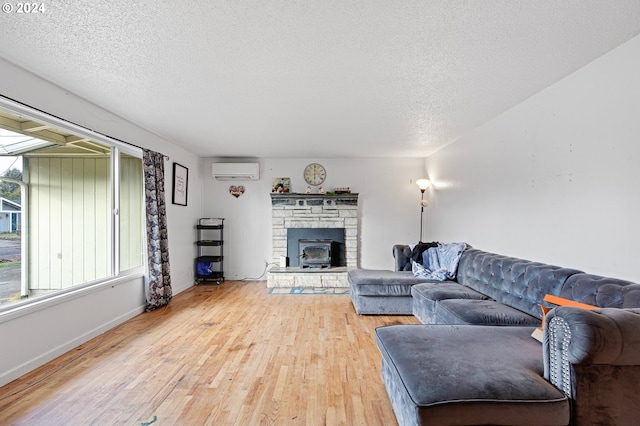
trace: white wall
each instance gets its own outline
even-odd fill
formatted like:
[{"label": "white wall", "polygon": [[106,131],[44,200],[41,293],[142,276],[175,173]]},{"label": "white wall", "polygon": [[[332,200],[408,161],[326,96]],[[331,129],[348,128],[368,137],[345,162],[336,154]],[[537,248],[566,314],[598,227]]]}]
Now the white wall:
[{"label": "white wall", "polygon": [[[270,194],[273,177],[291,177],[292,192],[304,192],[307,186],[303,177],[303,171],[306,165],[312,162],[319,162],[325,166],[328,175],[322,187],[329,191],[337,187],[349,187],[353,193],[359,193],[359,215],[360,223],[359,258],[361,267],[375,269],[393,269],[392,245],[398,243],[415,243],[419,238],[420,204],[420,193],[414,181],[424,175],[424,159],[336,158],[303,158],[289,159],[267,158],[208,159],[203,160],[203,196],[205,217],[225,217],[225,274],[227,279],[258,278],[264,271],[266,261],[271,261],[271,201]],[[229,182],[212,180],[211,167],[212,162],[260,162],[260,181]],[[228,193],[230,185],[243,185],[247,190],[237,199]]]},{"label": "white wall", "polygon": [[640,154],[640,36],[636,38],[505,113],[427,159],[427,170],[436,187],[430,190],[432,218],[427,224],[432,235],[441,240],[465,241],[480,249],[580,269],[592,273],[640,282],[640,271],[637,266],[640,231],[639,213]]},{"label": "white wall", "polygon": [[[200,159],[187,151],[135,125],[96,106],[5,61],[0,58],[0,94],[90,129],[170,156],[170,161],[165,162],[167,199],[168,230],[170,245],[171,275],[174,294],[193,286],[194,224],[202,212],[201,194],[202,190]],[[76,297],[47,302],[14,315],[0,317],[0,385],[8,382],[139,313],[144,310],[144,294],[142,281],[139,277],[122,280],[116,283]],[[177,162],[189,168],[188,207],[171,205],[172,162]],[[47,326],[38,326],[44,322]]]}]

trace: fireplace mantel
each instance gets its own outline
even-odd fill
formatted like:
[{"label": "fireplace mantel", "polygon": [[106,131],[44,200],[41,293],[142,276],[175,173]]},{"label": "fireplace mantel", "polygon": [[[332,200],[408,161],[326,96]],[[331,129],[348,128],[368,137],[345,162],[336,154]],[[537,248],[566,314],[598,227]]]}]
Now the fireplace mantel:
[{"label": "fireplace mantel", "polygon": [[350,205],[357,206],[358,198],[358,193],[338,194],[317,194],[295,193],[271,193],[272,206],[301,205]]},{"label": "fireplace mantel", "polygon": [[[358,267],[358,193],[328,194],[271,193],[272,207],[272,262],[279,264],[281,256],[287,256],[287,230],[291,228],[344,228],[344,240],[346,268],[330,268],[322,272],[308,273],[308,269],[303,270],[295,267],[284,270],[273,270],[267,276],[267,287],[312,286],[346,286],[346,269]],[[326,280],[319,279],[326,274]]]}]

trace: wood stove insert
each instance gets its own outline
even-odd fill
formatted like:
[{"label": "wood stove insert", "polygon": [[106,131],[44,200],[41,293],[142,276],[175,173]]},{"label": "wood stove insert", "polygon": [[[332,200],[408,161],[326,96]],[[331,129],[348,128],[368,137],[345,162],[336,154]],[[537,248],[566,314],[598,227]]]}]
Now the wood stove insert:
[{"label": "wood stove insert", "polygon": [[299,241],[299,248],[300,258],[299,263],[302,268],[329,268],[331,265],[331,252],[332,240],[317,240],[303,239]]}]

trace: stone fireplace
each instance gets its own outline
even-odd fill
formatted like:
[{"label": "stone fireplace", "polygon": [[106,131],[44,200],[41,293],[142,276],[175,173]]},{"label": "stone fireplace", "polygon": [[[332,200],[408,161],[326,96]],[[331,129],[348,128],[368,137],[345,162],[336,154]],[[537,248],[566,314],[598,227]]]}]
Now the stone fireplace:
[{"label": "stone fireplace", "polygon": [[[335,195],[313,194],[290,194],[272,193],[272,262],[279,265],[281,257],[289,258],[289,267],[273,267],[267,274],[267,284],[269,288],[276,287],[348,287],[346,276],[347,269],[358,267],[358,194],[341,194]],[[299,242],[301,240],[331,240],[332,259],[330,267],[316,268],[301,268],[299,261]],[[336,249],[338,252],[336,261],[333,253]]]}]

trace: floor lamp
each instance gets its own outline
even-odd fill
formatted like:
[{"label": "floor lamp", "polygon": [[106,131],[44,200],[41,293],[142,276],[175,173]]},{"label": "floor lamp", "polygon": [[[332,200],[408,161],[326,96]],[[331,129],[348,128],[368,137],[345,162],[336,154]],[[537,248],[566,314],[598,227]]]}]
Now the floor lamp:
[{"label": "floor lamp", "polygon": [[428,200],[424,199],[424,192],[431,184],[430,180],[422,178],[417,180],[416,183],[419,188],[421,192],[421,203],[420,226],[420,237],[419,242],[422,242],[423,234],[423,219],[424,207],[428,204]]}]

